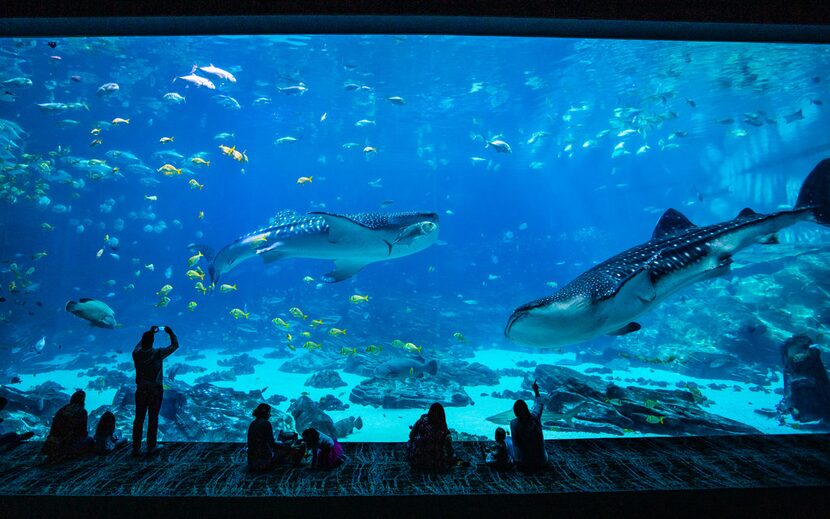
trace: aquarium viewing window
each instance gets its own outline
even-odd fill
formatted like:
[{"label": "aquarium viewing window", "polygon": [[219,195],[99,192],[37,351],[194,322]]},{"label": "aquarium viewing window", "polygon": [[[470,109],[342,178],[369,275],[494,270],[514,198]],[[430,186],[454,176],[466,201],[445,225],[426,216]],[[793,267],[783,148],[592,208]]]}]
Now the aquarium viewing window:
[{"label": "aquarium viewing window", "polygon": [[[558,35],[467,35],[433,34],[321,33],[305,24],[283,34],[211,34],[196,21],[197,35],[130,33],[92,37],[73,31],[0,38],[0,394],[8,399],[2,430],[30,430],[42,441],[54,414],[77,388],[85,390],[91,425],[111,410],[121,430],[130,431],[135,405],[134,347],[152,325],[173,328],[181,347],[164,361],[161,441],[244,441],[252,410],[261,402],[272,404],[274,429],[291,430],[313,425],[346,442],[405,442],[411,426],[433,402],[441,402],[456,439],[490,439],[496,426],[509,428],[516,399],[533,400],[532,383],[540,385],[545,439],[813,432],[829,417],[830,386],[820,360],[830,344],[830,247],[830,142],[827,138],[830,49],[823,44],[583,37],[564,30]],[[170,344],[161,332],[155,346]]]}]

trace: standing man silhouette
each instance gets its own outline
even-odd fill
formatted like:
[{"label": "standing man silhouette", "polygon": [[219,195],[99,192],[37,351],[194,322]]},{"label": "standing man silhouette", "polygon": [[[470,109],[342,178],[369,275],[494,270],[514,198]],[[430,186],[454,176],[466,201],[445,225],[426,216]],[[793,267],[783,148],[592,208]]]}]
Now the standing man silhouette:
[{"label": "standing man silhouette", "polygon": [[134,349],[132,354],[136,371],[136,381],[137,387],[135,395],[136,407],[136,415],[133,428],[133,456],[139,456],[140,452],[145,415],[149,414],[147,433],[147,453],[151,454],[157,450],[158,417],[163,398],[163,360],[179,348],[178,339],[170,327],[165,326],[161,327],[170,337],[171,344],[163,348],[153,348],[155,334],[161,329],[157,326],[152,326],[150,330],[144,332],[140,341]]}]

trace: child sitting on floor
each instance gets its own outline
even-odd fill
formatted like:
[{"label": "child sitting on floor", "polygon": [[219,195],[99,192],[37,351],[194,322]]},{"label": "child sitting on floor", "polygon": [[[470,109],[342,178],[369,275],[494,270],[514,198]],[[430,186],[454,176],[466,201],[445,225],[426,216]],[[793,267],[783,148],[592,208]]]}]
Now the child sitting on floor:
[{"label": "child sitting on floor", "polygon": [[490,467],[497,470],[507,470],[513,466],[512,443],[507,437],[505,429],[498,427],[495,432],[495,445],[487,449],[481,449],[484,456],[485,463]]}]

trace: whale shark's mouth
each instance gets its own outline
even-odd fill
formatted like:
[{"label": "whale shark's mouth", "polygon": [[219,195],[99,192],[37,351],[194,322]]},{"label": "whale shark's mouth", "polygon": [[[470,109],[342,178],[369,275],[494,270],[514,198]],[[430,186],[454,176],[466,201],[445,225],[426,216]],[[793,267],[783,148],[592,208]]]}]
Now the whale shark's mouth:
[{"label": "whale shark's mouth", "polygon": [[512,328],[514,324],[523,318],[527,316],[527,312],[523,310],[515,310],[511,315],[505,328],[504,333],[505,337],[510,338],[510,333]]}]

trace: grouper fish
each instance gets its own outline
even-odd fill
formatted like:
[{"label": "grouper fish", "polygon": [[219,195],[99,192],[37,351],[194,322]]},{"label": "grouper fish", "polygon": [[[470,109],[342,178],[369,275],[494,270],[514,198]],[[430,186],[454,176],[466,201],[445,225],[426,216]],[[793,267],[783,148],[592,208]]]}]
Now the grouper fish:
[{"label": "grouper fish", "polygon": [[762,215],[748,208],[742,210],[735,219],[707,226],[697,226],[675,209],[668,209],[659,220],[650,241],[625,251],[591,268],[550,296],[535,300],[516,308],[505,327],[505,335],[511,340],[541,347],[555,347],[586,341],[601,335],[622,335],[635,332],[642,327],[635,320],[670,295],[696,282],[728,274],[734,254],[756,243],[777,243],[775,232],[804,220],[830,227],[830,159],[823,159],[803,182],[794,209]]},{"label": "grouper fish", "polygon": [[375,262],[403,257],[425,249],[437,241],[439,228],[437,213],[424,212],[336,214],[325,212],[313,212],[303,215],[291,210],[282,210],[275,216],[271,225],[242,236],[220,250],[212,260],[209,271],[213,283],[218,283],[220,278],[243,261],[255,257],[260,257],[267,263],[286,258],[330,259],[335,261],[335,269],[322,277],[325,282],[338,282],[353,276],[366,265]]},{"label": "grouper fish", "polygon": [[116,328],[117,324],[114,311],[105,303],[96,299],[86,298],[82,298],[78,301],[69,300],[66,304],[65,309],[76,316],[89,321],[91,325],[103,328]]}]

